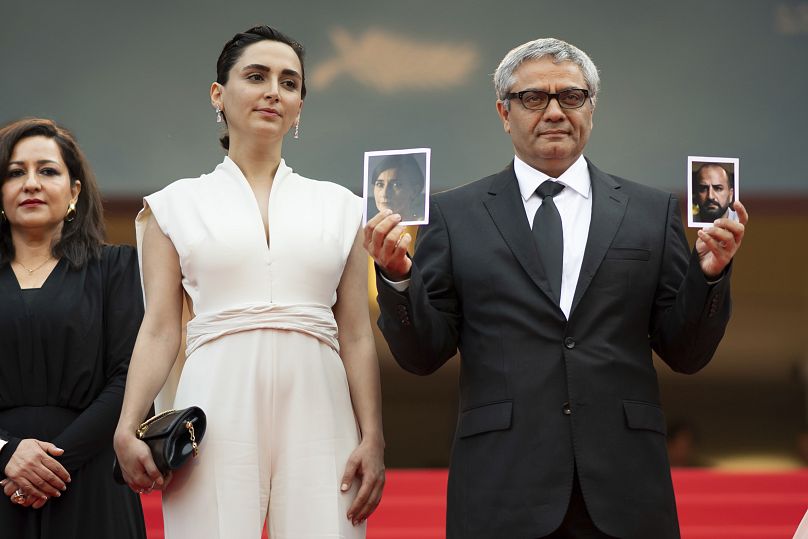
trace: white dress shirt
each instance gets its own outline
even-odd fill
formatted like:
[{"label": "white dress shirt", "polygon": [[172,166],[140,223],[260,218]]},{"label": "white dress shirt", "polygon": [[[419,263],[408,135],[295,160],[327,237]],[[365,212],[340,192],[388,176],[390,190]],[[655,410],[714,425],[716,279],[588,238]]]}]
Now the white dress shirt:
[{"label": "white dress shirt", "polygon": [[539,185],[549,179],[562,183],[566,188],[553,198],[561,218],[563,233],[563,262],[560,307],[568,319],[581,268],[589,230],[592,209],[591,182],[586,161],[581,155],[560,177],[553,178],[529,166],[517,157],[514,158],[514,171],[517,178],[528,222],[532,225],[535,214],[543,202],[535,192]]},{"label": "white dress shirt", "polygon": [[[553,179],[567,187],[553,198],[562,220],[564,247],[560,307],[568,319],[582,263],[590,226],[592,205],[590,177],[586,160],[581,155],[559,178]],[[535,192],[539,185],[551,177],[531,167],[515,156],[514,161],[514,171],[518,181],[528,223],[532,226],[534,215],[543,202]],[[410,279],[397,282],[393,282],[381,277],[396,290],[402,292],[408,288]]]}]

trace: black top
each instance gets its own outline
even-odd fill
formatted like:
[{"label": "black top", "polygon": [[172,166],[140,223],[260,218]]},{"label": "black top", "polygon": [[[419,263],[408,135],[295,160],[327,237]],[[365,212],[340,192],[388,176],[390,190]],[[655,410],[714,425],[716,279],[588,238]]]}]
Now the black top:
[{"label": "black top", "polygon": [[23,299],[25,302],[30,311],[33,301],[37,294],[40,288],[31,288],[27,289],[21,289]]},{"label": "black top", "polygon": [[[103,246],[101,259],[94,259],[80,269],[71,269],[66,258],[59,261],[39,290],[22,290],[10,265],[0,267],[0,438],[9,442],[0,450],[0,477],[22,438],[34,438],[51,442],[66,451],[58,459],[71,474],[73,480],[66,491],[75,498],[82,489],[74,488],[89,480],[78,481],[78,475],[89,476],[91,490],[100,495],[126,497],[128,489],[114,490],[112,479],[112,440],[122,402],[128,365],[143,313],[143,303],[136,252],[130,246]],[[66,502],[65,495],[49,501],[43,509]],[[0,510],[0,526],[7,524],[4,512]],[[0,506],[5,507],[8,500],[0,499]]]}]

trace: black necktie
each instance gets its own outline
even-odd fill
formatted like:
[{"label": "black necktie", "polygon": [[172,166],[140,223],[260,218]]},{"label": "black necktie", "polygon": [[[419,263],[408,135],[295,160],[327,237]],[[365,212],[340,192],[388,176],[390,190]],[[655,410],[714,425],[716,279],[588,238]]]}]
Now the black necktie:
[{"label": "black necktie", "polygon": [[563,233],[561,217],[552,198],[564,189],[564,185],[547,179],[537,188],[536,192],[542,200],[542,204],[538,209],[535,215],[532,229],[538,252],[552,290],[556,303],[560,303],[563,260]]}]

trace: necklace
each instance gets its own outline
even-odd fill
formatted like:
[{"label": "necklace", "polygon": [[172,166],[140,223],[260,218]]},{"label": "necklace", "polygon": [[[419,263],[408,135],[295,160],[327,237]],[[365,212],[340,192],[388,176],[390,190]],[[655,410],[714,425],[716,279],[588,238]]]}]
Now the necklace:
[{"label": "necklace", "polygon": [[47,259],[33,269],[30,269],[20,262],[21,261],[15,260],[17,264],[27,271],[28,275],[32,274],[41,268],[53,258],[54,257],[50,256]]}]

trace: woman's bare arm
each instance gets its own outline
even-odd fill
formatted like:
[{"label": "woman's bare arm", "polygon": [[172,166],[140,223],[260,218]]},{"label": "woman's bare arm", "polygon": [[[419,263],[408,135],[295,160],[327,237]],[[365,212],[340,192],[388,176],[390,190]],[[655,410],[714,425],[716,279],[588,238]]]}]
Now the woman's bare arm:
[{"label": "woman's bare arm", "polygon": [[181,338],[182,306],[183,301],[179,257],[170,239],[165,236],[152,215],[147,223],[143,243],[143,257],[142,264],[145,298],[145,315],[137,337],[130,364],[121,414],[115,434],[115,449],[127,483],[135,490],[147,490],[154,484],[159,487],[163,485],[163,480],[153,461],[146,445],[135,437],[135,431],[144,418],[168,375],[178,354]]}]

